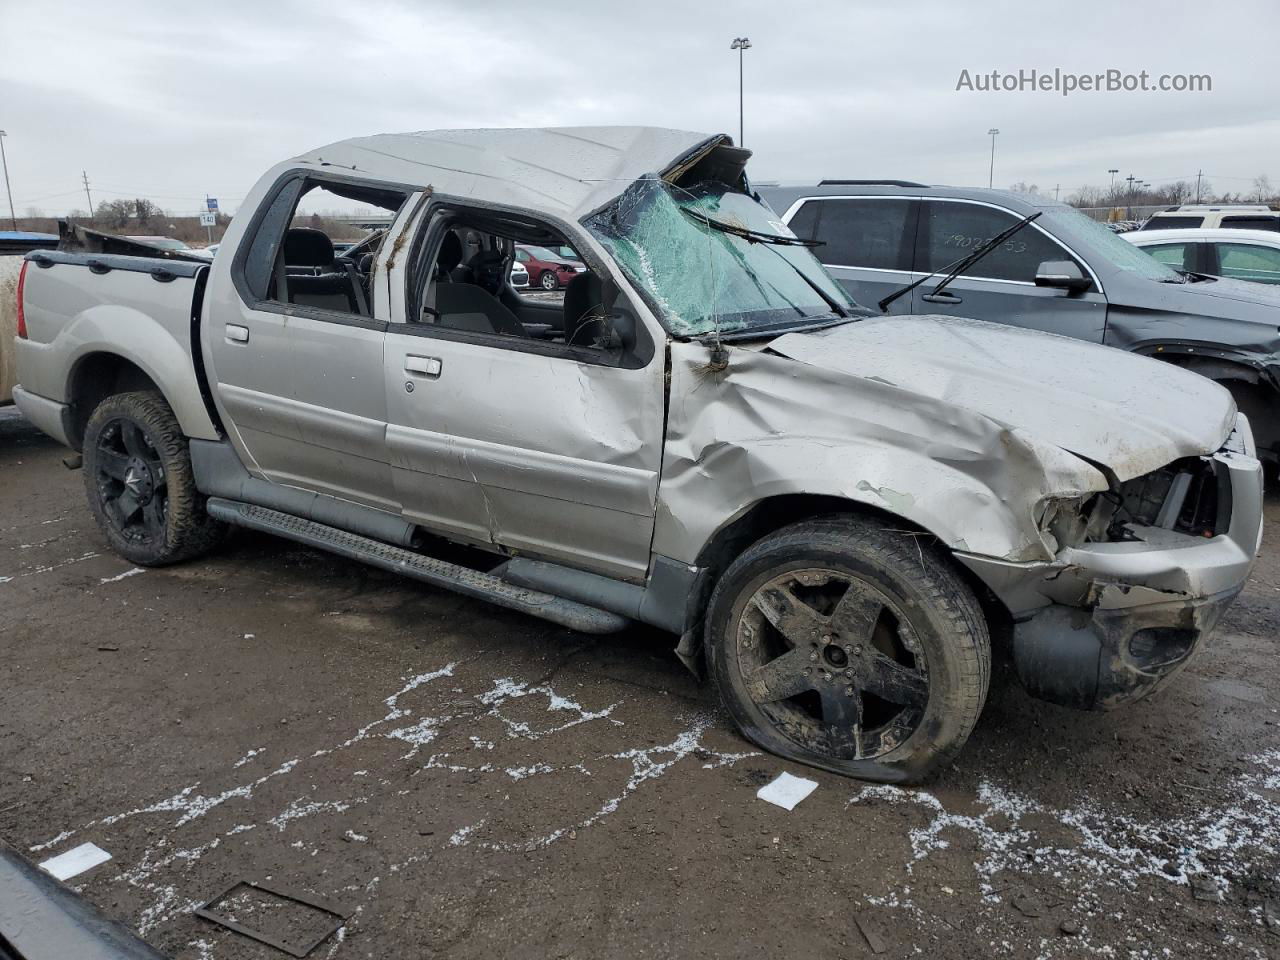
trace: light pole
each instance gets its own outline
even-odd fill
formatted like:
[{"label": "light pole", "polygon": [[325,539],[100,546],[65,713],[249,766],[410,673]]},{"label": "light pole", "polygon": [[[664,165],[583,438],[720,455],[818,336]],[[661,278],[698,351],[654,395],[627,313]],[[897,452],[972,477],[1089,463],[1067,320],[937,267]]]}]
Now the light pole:
[{"label": "light pole", "polygon": [[1133,215],[1132,211],[1134,195],[1134,186],[1135,182],[1140,182],[1139,179],[1130,174],[1126,179],[1129,185],[1128,197],[1127,214],[1126,220],[1133,220]]},{"label": "light pole", "polygon": [[1109,201],[1114,203],[1115,189],[1115,175],[1119,172],[1118,168],[1109,168],[1107,172],[1111,175],[1111,180],[1109,194]]},{"label": "light pole", "polygon": [[994,159],[996,144],[996,136],[1000,133],[999,129],[993,127],[988,130],[988,135],[992,137],[991,150],[991,154],[989,174],[989,189],[993,186],[994,163]]},{"label": "light pole", "polygon": [[4,178],[10,211],[11,224],[14,231],[17,231],[16,218],[11,192],[7,167],[7,158],[4,151],[4,138],[7,134],[4,130],[0,130],[0,163],[3,167]]},{"label": "light pole", "polygon": [[744,52],[752,46],[748,37],[738,37],[732,41],[730,49],[739,51],[739,114],[740,126],[738,146],[742,148],[744,139],[743,128],[743,66]]}]

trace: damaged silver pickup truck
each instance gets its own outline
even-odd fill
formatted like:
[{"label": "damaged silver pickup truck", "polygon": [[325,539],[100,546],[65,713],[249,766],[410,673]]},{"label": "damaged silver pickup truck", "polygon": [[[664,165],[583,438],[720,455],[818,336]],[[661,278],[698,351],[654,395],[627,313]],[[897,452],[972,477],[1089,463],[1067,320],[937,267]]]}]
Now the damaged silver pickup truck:
[{"label": "damaged silver pickup truck", "polygon": [[[606,633],[640,621],[679,634],[678,655],[697,670],[705,664],[728,710],[748,738],[779,755],[861,778],[918,780],[957,754],[978,719],[989,685],[992,634],[1008,638],[1021,680],[1038,697],[1083,708],[1107,708],[1152,692],[1187,662],[1246,580],[1261,539],[1261,473],[1248,423],[1221,386],[1166,364],[1039,332],[943,316],[877,316],[855,304],[796,237],[755,196],[744,171],[749,154],[723,136],[622,127],[428,132],[342,141],[278,165],[251,192],[212,263],[134,255],[71,228],[61,249],[30,254],[20,279],[17,402],[30,421],[82,454],[88,502],[111,547],[137,564],[176,563],[215,548],[230,525],[259,529],[586,631]],[[523,297],[508,282],[516,243],[573,248],[584,265],[557,303]],[[323,193],[387,211],[393,222],[341,255],[298,209]]]}]

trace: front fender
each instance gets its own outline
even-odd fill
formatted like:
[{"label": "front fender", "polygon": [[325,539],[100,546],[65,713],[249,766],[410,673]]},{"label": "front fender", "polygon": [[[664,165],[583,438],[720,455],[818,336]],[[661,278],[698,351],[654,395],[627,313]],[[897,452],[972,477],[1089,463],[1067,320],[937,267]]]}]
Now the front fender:
[{"label": "front fender", "polygon": [[727,371],[708,373],[703,345],[673,343],[671,401],[653,552],[691,564],[720,530],[765,499],[794,494],[831,496],[891,513],[933,534],[952,549],[1013,561],[1047,560],[1051,558],[1037,531],[1036,507],[1044,497],[1080,495],[1108,488],[1102,473],[1075,456],[981,415],[880,382],[856,380],[764,352],[733,350]]}]

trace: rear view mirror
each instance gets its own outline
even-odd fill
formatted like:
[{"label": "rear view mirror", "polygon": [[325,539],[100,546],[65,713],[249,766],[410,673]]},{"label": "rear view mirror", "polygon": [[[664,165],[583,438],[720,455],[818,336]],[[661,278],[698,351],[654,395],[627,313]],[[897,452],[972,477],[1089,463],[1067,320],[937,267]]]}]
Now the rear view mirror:
[{"label": "rear view mirror", "polygon": [[1076,262],[1068,260],[1042,262],[1038,267],[1035,278],[1035,286],[1063,289],[1073,292],[1079,292],[1089,289],[1093,281],[1084,274]]}]

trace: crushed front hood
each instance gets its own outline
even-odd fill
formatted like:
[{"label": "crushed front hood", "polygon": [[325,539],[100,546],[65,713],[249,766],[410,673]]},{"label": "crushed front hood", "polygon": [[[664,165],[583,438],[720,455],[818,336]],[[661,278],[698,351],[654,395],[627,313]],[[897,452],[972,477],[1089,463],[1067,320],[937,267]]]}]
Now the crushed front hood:
[{"label": "crushed front hood", "polygon": [[1111,469],[1121,481],[1148,473],[1180,457],[1209,453],[1220,447],[1234,422],[1235,405],[1226,390],[1211,381],[1165,363],[1073,339],[976,320],[939,316],[894,316],[869,319],[811,333],[789,333],[769,343],[766,349],[806,364],[887,384],[979,413],[1011,428],[1022,428],[1045,441]]}]

